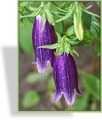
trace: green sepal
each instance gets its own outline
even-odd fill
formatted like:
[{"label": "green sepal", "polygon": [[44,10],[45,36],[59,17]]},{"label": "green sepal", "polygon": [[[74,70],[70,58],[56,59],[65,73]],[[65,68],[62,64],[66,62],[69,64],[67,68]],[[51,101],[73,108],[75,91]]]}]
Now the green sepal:
[{"label": "green sepal", "polygon": [[51,3],[49,2],[45,7],[44,11],[47,19],[48,19],[49,23],[53,25],[55,25],[53,16],[51,12],[50,7]]},{"label": "green sepal", "polygon": [[59,33],[57,32],[56,32],[58,43],[61,42],[62,39]]},{"label": "green sepal", "polygon": [[41,11],[41,16],[43,20],[42,29],[43,31],[46,21],[46,16],[44,11]]},{"label": "green sepal", "polygon": [[57,46],[56,52],[54,52],[55,56],[59,56],[63,54],[64,50],[62,45],[61,44],[58,48]]},{"label": "green sepal", "polygon": [[56,44],[47,45],[36,47],[39,48],[43,48],[52,49],[56,49],[58,45],[58,43],[54,43]]},{"label": "green sepal", "polygon": [[64,50],[69,54],[72,49],[70,44],[66,43],[64,45]]}]

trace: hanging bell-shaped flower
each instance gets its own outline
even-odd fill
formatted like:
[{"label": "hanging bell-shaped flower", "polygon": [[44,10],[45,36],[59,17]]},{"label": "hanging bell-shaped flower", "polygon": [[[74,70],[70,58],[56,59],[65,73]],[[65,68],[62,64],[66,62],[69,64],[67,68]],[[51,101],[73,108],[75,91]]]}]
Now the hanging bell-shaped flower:
[{"label": "hanging bell-shaped flower", "polygon": [[66,101],[68,105],[72,106],[74,104],[76,93],[75,95],[76,91],[80,96],[82,94],[78,88],[78,81],[77,70],[75,62],[71,54],[64,53],[60,56],[55,56],[54,61],[53,72],[56,89],[56,92],[52,101],[58,101],[62,95],[63,94]]},{"label": "hanging bell-shaped flower", "polygon": [[32,36],[33,44],[35,55],[35,60],[32,62],[35,64],[37,64],[37,68],[39,73],[42,74],[43,74],[46,68],[48,62],[50,62],[50,63],[52,67],[53,62],[54,52],[55,51],[44,48],[37,48],[40,46],[49,45],[55,43],[55,32],[54,28],[48,21],[47,19],[46,22],[43,28],[43,20],[41,16],[39,15],[35,17],[34,25],[33,27]]}]

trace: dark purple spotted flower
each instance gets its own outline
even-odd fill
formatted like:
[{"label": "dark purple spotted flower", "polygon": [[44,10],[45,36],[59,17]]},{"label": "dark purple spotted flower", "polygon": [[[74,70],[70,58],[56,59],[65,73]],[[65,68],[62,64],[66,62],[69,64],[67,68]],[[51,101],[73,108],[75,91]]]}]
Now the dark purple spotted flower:
[{"label": "dark purple spotted flower", "polygon": [[63,94],[66,101],[68,105],[72,106],[74,104],[76,93],[74,92],[76,92],[80,95],[82,94],[78,88],[78,81],[77,70],[75,62],[71,54],[64,53],[60,56],[55,56],[54,61],[53,72],[56,89],[56,92],[52,101],[58,101],[62,95]]},{"label": "dark purple spotted flower", "polygon": [[51,50],[44,48],[37,48],[40,46],[49,45],[55,43],[55,33],[54,28],[48,21],[47,19],[44,27],[43,29],[42,25],[43,27],[43,20],[41,16],[39,15],[37,16],[36,17],[34,23],[32,34],[33,45],[34,47],[35,56],[35,60],[32,62],[35,64],[37,64],[37,68],[39,73],[42,74],[43,74],[46,68],[48,62],[50,62],[50,63],[52,67],[54,54],[53,50]]}]

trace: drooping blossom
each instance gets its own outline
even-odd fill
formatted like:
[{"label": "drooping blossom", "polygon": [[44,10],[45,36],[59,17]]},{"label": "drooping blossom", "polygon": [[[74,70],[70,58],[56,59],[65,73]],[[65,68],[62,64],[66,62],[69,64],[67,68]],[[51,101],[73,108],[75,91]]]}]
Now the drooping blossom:
[{"label": "drooping blossom", "polygon": [[62,94],[63,94],[66,101],[69,106],[72,106],[73,105],[75,100],[76,92],[80,95],[83,93],[79,90],[78,85],[78,81],[77,70],[75,62],[71,54],[64,53],[60,56],[55,56],[54,61],[53,72],[55,85],[56,87],[56,92],[54,96],[52,101],[57,101],[61,98]]},{"label": "drooping blossom", "polygon": [[43,29],[42,25],[43,27],[43,20],[41,16],[39,15],[35,17],[34,26],[33,25],[32,36],[33,44],[35,55],[35,61],[34,59],[33,64],[37,64],[37,68],[39,73],[42,74],[43,74],[46,68],[48,61],[51,65],[52,67],[54,54],[53,50],[51,50],[44,48],[37,48],[40,46],[49,45],[55,43],[55,32],[54,28],[48,21],[47,19]]}]

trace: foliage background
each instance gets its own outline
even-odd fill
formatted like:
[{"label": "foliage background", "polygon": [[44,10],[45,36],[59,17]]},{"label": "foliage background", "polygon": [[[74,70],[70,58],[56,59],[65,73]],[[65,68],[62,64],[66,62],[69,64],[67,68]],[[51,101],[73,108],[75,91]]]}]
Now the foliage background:
[{"label": "foliage background", "polygon": [[[99,41],[94,43],[96,45],[81,46],[75,47],[75,50],[79,53],[80,57],[74,56],[77,65],[79,76],[79,88],[84,92],[83,96],[77,96],[76,94],[76,99],[75,104],[71,107],[68,106],[65,101],[63,97],[57,102],[51,102],[51,100],[53,96],[55,91],[55,87],[52,72],[52,68],[48,65],[46,72],[42,75],[41,75],[37,72],[36,65],[31,64],[34,58],[34,55],[32,43],[32,29],[33,25],[30,21],[26,18],[21,21],[23,22],[19,22],[19,110],[22,111],[44,111],[42,110],[49,111],[57,111],[96,111],[100,110],[100,58],[101,57],[97,56],[100,52],[99,46],[100,42]],[[92,3],[93,7],[90,10],[90,11],[100,15],[100,9],[96,2],[83,2],[85,6],[91,5]],[[62,30],[62,26],[60,24],[56,26],[56,29]],[[34,18],[33,18],[29,20],[34,21]]]}]

